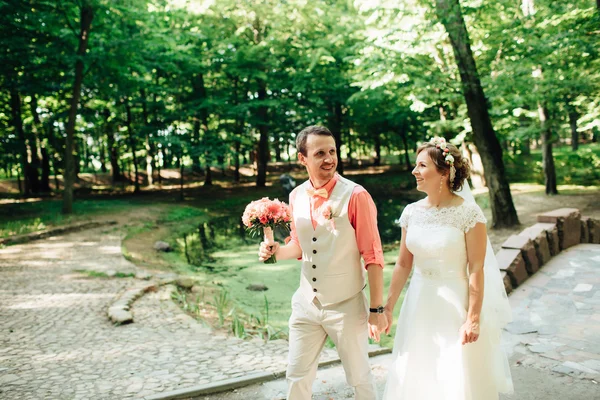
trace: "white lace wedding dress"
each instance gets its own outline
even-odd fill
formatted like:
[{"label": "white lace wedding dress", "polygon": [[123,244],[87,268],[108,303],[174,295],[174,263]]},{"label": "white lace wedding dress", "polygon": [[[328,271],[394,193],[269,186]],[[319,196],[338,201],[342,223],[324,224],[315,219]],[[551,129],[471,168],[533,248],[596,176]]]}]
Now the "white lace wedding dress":
[{"label": "white lace wedding dress", "polygon": [[459,206],[439,209],[422,207],[418,202],[405,207],[400,220],[401,226],[407,230],[406,243],[408,249],[414,256],[413,274],[398,319],[393,352],[394,360],[390,368],[384,395],[384,400],[497,400],[508,365],[499,344],[499,339],[486,334],[485,317],[482,313],[480,338],[474,343],[464,345],[460,343],[459,330],[465,321],[468,307],[468,273],[465,234],[479,222],[487,222],[478,204],[466,202]]}]

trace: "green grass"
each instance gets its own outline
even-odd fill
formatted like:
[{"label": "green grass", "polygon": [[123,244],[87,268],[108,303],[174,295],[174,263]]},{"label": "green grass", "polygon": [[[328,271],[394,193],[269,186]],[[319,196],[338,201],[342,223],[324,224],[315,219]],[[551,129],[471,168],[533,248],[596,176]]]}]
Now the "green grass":
[{"label": "green grass", "polygon": [[[581,146],[575,153],[569,146],[554,147],[553,154],[557,178],[557,184],[568,184],[588,186],[595,185],[600,185],[600,143],[593,143]],[[541,149],[531,150],[531,155],[525,155],[521,154],[515,155],[504,154],[505,165],[508,179],[512,183],[519,182],[544,184],[544,177]]]},{"label": "green grass", "polygon": [[[213,268],[217,273],[209,273],[206,269],[193,272],[180,261],[175,267],[181,273],[193,274],[201,283],[211,287],[221,287],[228,291],[231,304],[237,312],[247,316],[264,314],[265,295],[269,305],[269,324],[278,331],[288,332],[288,322],[291,312],[291,299],[299,285],[301,263],[296,260],[287,260],[279,261],[275,264],[265,264],[257,260],[257,245],[253,244],[238,247],[213,253]],[[398,249],[385,252],[384,284],[387,289],[389,285]],[[395,322],[390,336],[383,335],[381,345],[392,347],[395,330]],[[267,287],[268,291],[251,291],[246,288],[252,284],[261,284]],[[404,294],[403,293],[394,312],[396,318],[404,295]],[[174,257],[172,252],[165,257]]]},{"label": "green grass", "polygon": [[126,278],[135,277],[135,273],[130,273],[116,272],[113,276],[109,276],[107,273],[99,271],[89,270],[75,270],[75,272],[78,272],[87,275],[88,277],[95,278]]}]

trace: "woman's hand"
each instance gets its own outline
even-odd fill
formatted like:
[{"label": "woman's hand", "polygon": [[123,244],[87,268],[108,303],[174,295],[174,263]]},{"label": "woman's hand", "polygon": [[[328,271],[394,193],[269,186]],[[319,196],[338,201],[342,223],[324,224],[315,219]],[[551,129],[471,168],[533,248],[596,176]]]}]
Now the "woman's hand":
[{"label": "woman's hand", "polygon": [[386,317],[387,321],[388,324],[386,330],[385,328],[385,332],[388,336],[390,333],[390,332],[393,322],[393,315],[392,310],[385,306],[384,309],[384,316]]},{"label": "woman's hand", "polygon": [[478,321],[472,321],[468,320],[460,327],[459,334],[462,345],[469,343],[473,343],[477,341],[479,337],[480,330]]}]

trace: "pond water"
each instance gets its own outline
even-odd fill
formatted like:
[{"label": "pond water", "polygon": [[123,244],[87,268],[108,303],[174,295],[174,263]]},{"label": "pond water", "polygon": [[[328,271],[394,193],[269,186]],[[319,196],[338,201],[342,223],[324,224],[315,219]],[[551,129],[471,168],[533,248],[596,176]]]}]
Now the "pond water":
[{"label": "pond water", "polygon": [[[246,232],[238,212],[233,215],[214,218],[206,222],[199,222],[195,229],[184,234],[179,240],[179,247],[181,252],[187,259],[188,263],[198,266],[205,266],[214,262],[211,254],[217,251],[228,250],[233,250],[242,246],[261,243],[262,237],[252,237]],[[383,244],[390,244],[399,240],[401,235],[401,229],[398,224],[398,220],[405,206],[415,200],[403,199],[374,198],[378,213],[377,219],[380,236]],[[282,243],[289,234],[285,229],[276,229],[275,234],[276,240]]]}]

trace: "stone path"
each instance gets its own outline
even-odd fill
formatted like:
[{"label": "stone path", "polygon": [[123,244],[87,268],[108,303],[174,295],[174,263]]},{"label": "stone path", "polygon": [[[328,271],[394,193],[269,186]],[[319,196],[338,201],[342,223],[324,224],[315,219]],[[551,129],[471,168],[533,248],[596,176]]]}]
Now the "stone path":
[{"label": "stone path", "polygon": [[[113,399],[142,398],[209,383],[216,383],[256,372],[281,371],[286,364],[287,346],[286,341],[245,341],[215,335],[181,311],[170,299],[171,286],[163,286],[139,299],[133,304],[134,324],[113,326],[106,316],[107,307],[128,288],[146,285],[147,281],[131,278],[90,278],[75,270],[110,271],[144,273],[121,256],[121,231],[111,226],[0,249],[0,398],[20,400],[37,399]],[[579,245],[561,253],[510,296],[516,320],[507,329],[507,346],[512,352],[513,373],[521,377],[534,372],[546,377],[559,388],[567,387],[561,383],[568,378],[573,386],[583,382],[595,388],[600,372],[600,245]],[[335,378],[335,385],[326,389],[322,398],[335,399],[349,396],[342,380]],[[234,398],[267,399],[260,390],[264,385],[247,388],[256,395]],[[596,399],[587,388],[567,393],[581,393],[578,398]],[[336,353],[330,350],[321,359],[333,359]],[[234,392],[209,397],[224,399]],[[540,377],[533,379],[540,384]]]},{"label": "stone path", "polygon": [[515,320],[507,326],[505,338],[519,358],[519,365],[531,365],[543,369],[580,378],[600,380],[600,245],[590,244],[581,244],[563,251],[535,274],[527,280],[524,286],[520,286],[509,296]]},{"label": "stone path", "polygon": [[[261,340],[247,341],[215,335],[180,310],[170,298],[171,286],[163,286],[157,291],[146,294],[133,304],[134,324],[114,326],[107,317],[108,306],[126,289],[146,285],[147,281],[131,278],[91,278],[74,270],[105,272],[112,270],[128,273],[144,273],[121,256],[121,234],[116,227],[91,230],[0,249],[0,398],[8,400],[59,399],[117,399],[138,398],[242,376],[256,371],[279,371],[286,365],[287,342],[279,340],[264,344]],[[322,359],[334,359],[335,353],[330,349]]]},{"label": "stone path", "polygon": [[[600,245],[581,244],[562,252],[516,289],[509,297],[513,312],[514,321],[508,326],[504,336],[504,345],[510,356],[511,369],[515,386],[515,395],[501,395],[501,400],[600,400],[600,275]],[[285,379],[279,379],[218,394],[194,397],[187,400],[285,400],[286,386]],[[336,400],[353,398],[352,390],[346,384],[343,368],[338,365],[319,370],[314,386],[313,400]],[[383,393],[388,369],[393,359],[389,354],[371,358],[371,365],[380,395]]]}]

